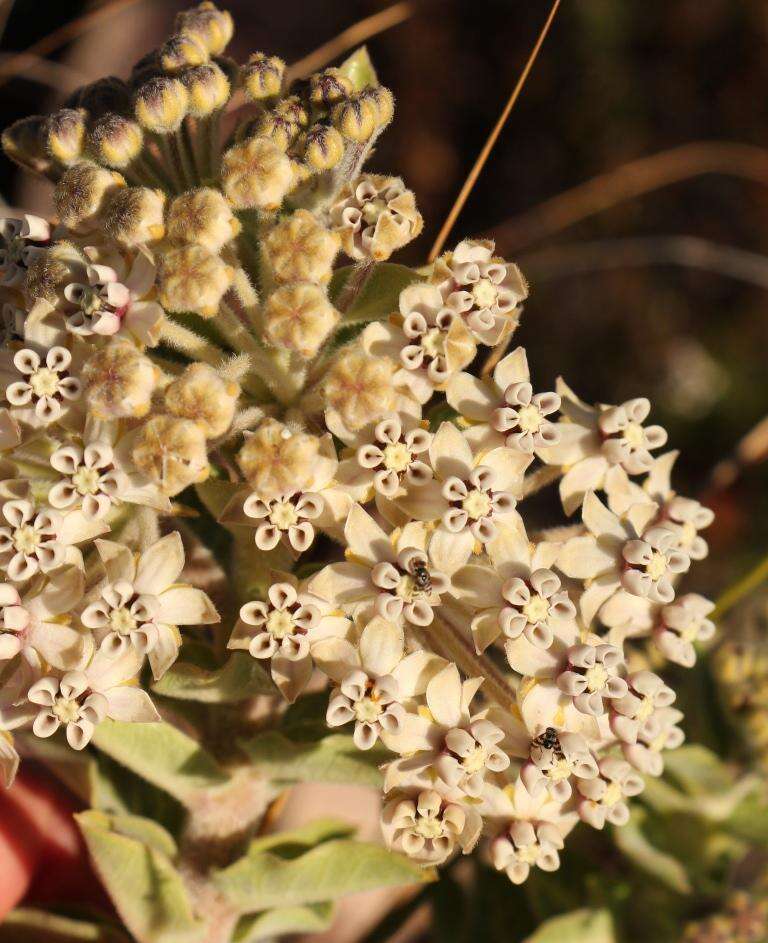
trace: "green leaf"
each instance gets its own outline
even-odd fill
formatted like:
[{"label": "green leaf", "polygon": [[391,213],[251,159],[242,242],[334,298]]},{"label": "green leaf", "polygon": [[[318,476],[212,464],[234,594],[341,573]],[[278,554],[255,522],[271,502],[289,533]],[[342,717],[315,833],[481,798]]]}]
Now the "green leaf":
[{"label": "green leaf", "polygon": [[333,903],[325,902],[309,906],[277,908],[260,914],[241,918],[234,934],[233,943],[256,943],[261,940],[280,937],[287,934],[302,933],[316,933],[328,929],[333,920]]},{"label": "green leaf", "polygon": [[242,487],[242,483],[234,483],[219,479],[210,478],[204,482],[195,485],[195,490],[201,502],[212,516],[217,519],[225,507],[233,497]]},{"label": "green leaf", "polygon": [[[400,292],[407,286],[421,279],[412,269],[393,263],[377,263],[369,276],[342,317],[342,325],[348,325],[355,322],[365,322],[384,319],[390,314],[397,311]],[[346,266],[335,271],[329,287],[329,296],[335,303],[356,266]]]},{"label": "green leaf", "polygon": [[665,774],[676,781],[685,792],[692,796],[720,794],[728,791],[734,786],[735,778],[730,769],[713,753],[705,747],[691,743],[671,752],[665,757]]},{"label": "green leaf", "polygon": [[317,742],[295,742],[278,731],[270,731],[240,744],[253,763],[269,778],[275,781],[351,783],[381,787],[382,777],[378,767],[390,755],[387,750],[375,748],[369,751],[361,751],[355,747],[350,736],[338,734],[327,736]]},{"label": "green leaf", "polygon": [[73,919],[29,908],[18,908],[6,915],[0,928],[0,943],[130,943],[128,937],[120,930],[90,922]]},{"label": "green leaf", "polygon": [[109,821],[111,830],[118,834],[134,839],[156,850],[171,859],[176,857],[178,850],[173,837],[160,825],[148,818],[132,815],[104,815],[105,819]]},{"label": "green leaf", "polygon": [[168,792],[186,806],[197,791],[212,788],[226,782],[226,776],[213,758],[193,739],[167,723],[128,723],[106,720],[97,726],[92,742],[98,749],[154,785]]},{"label": "green leaf", "polygon": [[380,84],[366,46],[361,46],[339,65],[339,71],[351,81],[355,91],[360,91],[369,86],[376,86]]},{"label": "green leaf", "polygon": [[534,933],[526,938],[522,943],[615,943],[616,939],[611,914],[606,910],[581,909],[545,920]]},{"label": "green leaf", "polygon": [[346,840],[333,840],[320,845],[292,860],[285,860],[272,853],[251,853],[215,875],[214,882],[223,893],[241,913],[255,912],[278,907],[299,906],[337,899],[345,895],[374,888],[426,882],[435,879],[432,871],[420,868],[403,856],[388,851],[380,845]]},{"label": "green leaf", "polygon": [[355,825],[330,817],[318,819],[301,827],[272,834],[255,839],[249,844],[247,855],[255,855],[270,852],[284,858],[294,858],[305,851],[327,841],[342,838],[347,838],[355,833]]},{"label": "green leaf", "polygon": [[161,696],[213,704],[225,704],[236,703],[259,694],[275,694],[275,687],[269,676],[257,661],[246,653],[234,652],[223,666],[214,670],[207,670],[189,662],[178,662],[170,668],[161,680],[152,685],[153,692]]},{"label": "green leaf", "polygon": [[121,918],[132,935],[141,943],[203,943],[207,930],[195,917],[182,879],[167,855],[153,845],[115,831],[116,820],[97,811],[86,811],[75,816],[83,834],[94,868],[110,896]]},{"label": "green leaf", "polygon": [[186,816],[185,808],[165,791],[155,787],[105,754],[97,752],[91,755],[89,805],[104,812],[120,815],[136,815],[151,819],[173,834],[178,834]]},{"label": "green leaf", "polygon": [[686,869],[678,859],[654,846],[641,830],[647,814],[642,809],[636,808],[627,824],[614,830],[615,843],[634,865],[657,878],[662,883],[679,894],[690,894],[692,889]]}]

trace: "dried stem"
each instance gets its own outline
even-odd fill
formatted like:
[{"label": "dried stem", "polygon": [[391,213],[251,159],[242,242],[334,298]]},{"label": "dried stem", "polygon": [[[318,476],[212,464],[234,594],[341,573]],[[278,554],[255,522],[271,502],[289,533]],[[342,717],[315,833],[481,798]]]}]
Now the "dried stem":
[{"label": "dried stem", "polygon": [[761,559],[757,565],[742,578],[724,592],[718,599],[712,615],[713,619],[720,619],[738,603],[768,579],[768,555]]}]

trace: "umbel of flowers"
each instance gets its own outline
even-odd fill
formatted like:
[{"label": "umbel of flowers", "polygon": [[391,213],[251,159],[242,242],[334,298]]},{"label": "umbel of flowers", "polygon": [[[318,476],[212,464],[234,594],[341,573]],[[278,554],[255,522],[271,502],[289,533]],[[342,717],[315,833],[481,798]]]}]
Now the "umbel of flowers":
[{"label": "umbel of flowers", "polygon": [[[160,717],[147,689],[175,663],[185,630],[209,640],[220,617],[204,590],[183,574],[191,530],[176,530],[174,516],[200,506],[211,481],[225,496],[216,527],[251,546],[250,569],[229,575],[240,618],[222,626],[229,648],[245,650],[270,672],[277,697],[293,702],[310,683],[326,678],[328,727],[349,732],[358,749],[384,751],[382,830],[389,846],[429,866],[483,843],[489,861],[517,884],[535,868],[555,870],[567,835],[579,820],[596,829],[627,822],[630,803],[683,739],[674,693],[650,667],[648,652],[688,667],[713,629],[708,600],[679,590],[679,580],[708,550],[701,532],[713,519],[707,508],[674,492],[664,429],[649,422],[648,399],[590,406],[560,381],[552,392],[533,382],[524,349],[511,343],[529,289],[523,275],[487,241],[467,238],[417,274],[385,261],[422,231],[414,195],[399,178],[362,169],[395,106],[363,53],[305,79],[293,77],[280,59],[257,51],[241,66],[223,54],[233,29],[229,14],[206,2],[178,16],[175,35],[137,63],[128,79],[109,77],[79,90],[57,113],[23,119],[2,135],[7,155],[55,183],[52,219],[26,216],[1,222],[0,272],[3,309],[0,517],[0,763],[9,783],[19,761],[12,737],[63,737],[74,750],[84,749],[106,718],[144,724]],[[567,525],[540,532],[526,519],[525,498],[557,480]]]}]

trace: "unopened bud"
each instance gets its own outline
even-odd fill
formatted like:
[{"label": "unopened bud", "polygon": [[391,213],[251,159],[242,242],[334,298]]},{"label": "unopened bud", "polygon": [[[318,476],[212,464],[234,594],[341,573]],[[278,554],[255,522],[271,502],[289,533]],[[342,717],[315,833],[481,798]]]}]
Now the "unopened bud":
[{"label": "unopened bud", "polygon": [[107,76],[79,89],[72,97],[72,107],[81,108],[93,119],[109,112],[128,114],[131,109],[131,93],[128,84],[117,76]]},{"label": "unopened bud", "polygon": [[222,163],[222,190],[234,208],[242,209],[248,208],[270,210],[277,209],[292,186],[293,178],[290,159],[273,141],[262,137],[254,137],[231,147],[224,153]]},{"label": "unopened bud", "polygon": [[305,282],[281,286],[270,295],[264,307],[264,323],[266,336],[274,346],[293,351],[305,359],[312,359],[338,323],[339,314],[327,298],[324,290],[315,284]]},{"label": "unopened bud", "polygon": [[68,109],[64,108],[54,113],[48,118],[45,129],[45,142],[47,150],[53,158],[66,166],[73,164],[82,157],[85,134],[85,119],[83,111],[76,109]]},{"label": "unopened bud", "polygon": [[299,209],[274,227],[264,241],[263,250],[278,282],[306,282],[325,283],[330,277],[334,260],[338,252],[340,243],[338,235],[325,228],[312,213],[304,209]]},{"label": "unopened bud", "polygon": [[187,367],[181,376],[170,384],[165,391],[165,408],[174,416],[191,420],[198,424],[207,438],[214,438],[225,434],[230,427],[234,416],[240,389],[238,384],[224,379],[211,366],[201,363],[195,363]]},{"label": "unopened bud", "polygon": [[138,88],[135,95],[135,117],[144,129],[159,134],[168,134],[178,129],[187,112],[188,102],[188,93],[183,83],[178,79],[168,76],[158,76],[147,81]]},{"label": "unopened bud", "polygon": [[57,243],[50,248],[35,255],[27,268],[25,290],[29,298],[34,301],[39,300],[47,301],[50,305],[55,305],[63,288],[69,281],[71,270],[65,259],[60,256],[65,256],[72,245],[67,243]]},{"label": "unopened bud", "polygon": [[248,62],[241,66],[240,73],[241,80],[246,97],[251,100],[258,101],[279,96],[281,89],[286,66],[283,60],[275,56],[269,56],[258,51],[250,56]]},{"label": "unopened bud", "polygon": [[209,188],[200,188],[195,190],[187,191],[174,198],[169,205],[167,221],[167,237],[176,241],[199,244],[215,254],[240,231],[240,224],[233,214],[227,201],[220,191]]},{"label": "unopened bud", "polygon": [[170,312],[195,312],[206,318],[214,317],[218,311],[221,298],[231,285],[234,271],[218,256],[199,245],[186,245],[172,250],[161,257],[159,273],[159,301]]},{"label": "unopened bud", "polygon": [[348,98],[353,92],[353,82],[337,68],[329,68],[321,72],[313,74],[310,78],[309,100],[317,108],[328,108]]},{"label": "unopened bud", "polygon": [[309,131],[304,140],[304,158],[309,166],[318,171],[323,171],[331,169],[339,163],[344,153],[344,142],[340,133],[332,126],[316,124]]},{"label": "unopened bud", "polygon": [[82,162],[72,166],[63,174],[54,191],[54,203],[61,222],[69,229],[84,231],[97,227],[101,222],[109,200],[120,188],[125,186],[125,180],[117,172],[105,169],[89,162]]},{"label": "unopened bud", "polygon": [[143,187],[128,187],[120,190],[111,199],[105,213],[104,226],[107,233],[118,242],[128,247],[132,247],[161,239],[165,233],[164,218],[165,194],[160,190]]},{"label": "unopened bud", "polygon": [[203,118],[224,107],[229,100],[231,89],[230,82],[223,70],[216,63],[208,63],[186,70],[181,73],[180,77],[187,90],[189,98],[188,105],[188,113],[195,118]]},{"label": "unopened bud", "polygon": [[212,3],[205,1],[195,7],[177,14],[175,26],[179,33],[191,34],[202,41],[211,55],[218,55],[223,51],[231,39],[234,31],[234,25],[231,15],[228,11],[220,10]]},{"label": "unopened bud", "polygon": [[159,377],[159,372],[152,362],[138,350],[131,341],[118,339],[95,351],[84,365],[82,376],[86,391],[86,401],[91,414],[95,419],[106,420],[124,418],[141,418],[149,412],[153,392]]},{"label": "unopened bud", "polygon": [[161,67],[167,72],[174,73],[188,67],[198,66],[208,61],[209,55],[207,47],[199,37],[191,33],[180,33],[172,37],[163,44],[158,52],[158,56]]},{"label": "unopened bud", "polygon": [[97,160],[108,167],[119,169],[127,167],[141,152],[144,141],[144,135],[141,126],[134,120],[115,113],[107,113],[100,118],[92,125],[89,137],[89,146]]},{"label": "unopened bud", "polygon": [[331,119],[333,124],[344,137],[356,143],[362,143],[369,140],[378,126],[377,113],[370,101],[360,96],[358,96],[341,102],[334,107],[331,113]]},{"label": "unopened bud", "polygon": [[376,86],[364,89],[360,94],[360,97],[372,105],[376,118],[377,127],[381,128],[389,124],[394,115],[394,97],[391,91],[387,88],[383,86]]},{"label": "unopened bud", "polygon": [[44,132],[48,117],[35,115],[27,117],[13,123],[2,132],[2,145],[3,151],[7,157],[23,168],[33,173],[48,176],[55,176],[52,159],[46,150]]},{"label": "unopened bud", "polygon": [[192,420],[163,415],[151,418],[138,430],[131,455],[134,464],[139,471],[161,488],[166,495],[173,496],[192,484],[202,482],[208,477],[210,470],[207,455],[205,436],[200,426]]},{"label": "unopened bud", "polygon": [[327,405],[337,413],[341,421],[348,430],[356,431],[394,409],[397,396],[393,380],[396,367],[388,358],[368,355],[361,348],[355,347],[342,353],[326,375],[324,390]]},{"label": "unopened bud", "polygon": [[270,419],[262,422],[253,434],[248,436],[237,457],[238,464],[247,481],[260,498],[269,499],[292,493],[305,487],[313,475],[320,449],[320,440],[316,437],[303,432],[293,433],[279,421]]},{"label": "unopened bud", "polygon": [[245,138],[253,136],[267,138],[275,144],[283,151],[287,151],[300,133],[300,128],[289,116],[278,114],[273,111],[267,111],[248,123],[244,129],[246,133]]}]

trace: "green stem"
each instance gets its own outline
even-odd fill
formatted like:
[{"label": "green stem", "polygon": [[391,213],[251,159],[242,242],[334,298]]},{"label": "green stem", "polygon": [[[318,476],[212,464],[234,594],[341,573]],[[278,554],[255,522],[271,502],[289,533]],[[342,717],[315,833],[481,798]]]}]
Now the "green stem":
[{"label": "green stem", "polygon": [[765,555],[758,564],[743,577],[723,592],[716,602],[716,606],[712,615],[712,619],[719,619],[729,611],[746,596],[768,579],[768,555]]}]

